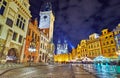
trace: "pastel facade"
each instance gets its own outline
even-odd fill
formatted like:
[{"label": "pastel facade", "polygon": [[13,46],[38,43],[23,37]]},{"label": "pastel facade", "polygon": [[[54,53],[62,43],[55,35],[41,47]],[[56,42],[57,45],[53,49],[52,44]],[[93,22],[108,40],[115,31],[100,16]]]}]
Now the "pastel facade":
[{"label": "pastel facade", "polygon": [[0,54],[2,57],[2,59],[5,59],[8,54],[9,49],[10,50],[14,51],[13,55],[16,55],[17,60],[19,61],[21,58],[21,56],[20,56],[23,51],[22,48],[23,50],[23,44],[24,46],[27,31],[29,20],[31,16],[29,9],[30,5],[28,0],[19,0],[21,1],[17,0],[1,0],[0,7],[1,7],[0,10]]}]

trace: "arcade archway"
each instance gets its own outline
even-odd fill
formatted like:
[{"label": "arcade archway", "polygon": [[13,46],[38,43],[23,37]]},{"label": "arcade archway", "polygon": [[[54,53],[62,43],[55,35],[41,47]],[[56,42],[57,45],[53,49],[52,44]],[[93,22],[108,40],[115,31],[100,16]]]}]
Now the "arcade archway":
[{"label": "arcade archway", "polygon": [[17,62],[17,61],[19,58],[19,54],[16,48],[10,48],[8,51],[8,53],[6,57],[7,62]]}]

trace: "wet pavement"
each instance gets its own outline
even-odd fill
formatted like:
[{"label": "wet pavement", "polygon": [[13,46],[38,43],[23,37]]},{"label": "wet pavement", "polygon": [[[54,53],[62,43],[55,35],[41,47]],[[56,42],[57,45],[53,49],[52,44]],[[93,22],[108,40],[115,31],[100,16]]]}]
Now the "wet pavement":
[{"label": "wet pavement", "polygon": [[73,71],[72,70],[72,66],[70,65],[46,65],[48,66],[44,65],[46,66],[42,65],[44,66],[29,67],[15,69],[7,72],[1,75],[0,78],[75,78],[74,75]]},{"label": "wet pavement", "polygon": [[97,67],[92,64],[77,64],[79,65],[71,64],[60,64],[50,65],[46,65],[42,64],[44,65],[40,65],[28,67],[14,68],[16,69],[9,70],[2,74],[0,74],[0,78],[120,78],[120,74],[118,73],[116,73],[115,66],[111,66],[105,65],[107,66],[103,65],[102,67],[98,65],[97,66]]},{"label": "wet pavement", "polygon": [[98,78],[120,78],[120,73],[119,73],[116,71],[120,69],[115,68],[118,66],[112,65],[101,65],[87,64],[81,64],[80,67],[84,69],[90,73],[91,73],[97,77]]}]

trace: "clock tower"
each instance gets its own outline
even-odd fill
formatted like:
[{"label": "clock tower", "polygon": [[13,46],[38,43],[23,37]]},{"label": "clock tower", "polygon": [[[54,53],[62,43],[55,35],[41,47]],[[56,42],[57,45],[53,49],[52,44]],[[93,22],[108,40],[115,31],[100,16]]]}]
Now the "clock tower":
[{"label": "clock tower", "polygon": [[53,38],[54,21],[54,18],[55,20],[52,10],[52,6],[50,2],[44,2],[44,3],[41,8],[40,12],[39,16],[40,14],[40,18],[39,27],[48,37],[51,42]]}]

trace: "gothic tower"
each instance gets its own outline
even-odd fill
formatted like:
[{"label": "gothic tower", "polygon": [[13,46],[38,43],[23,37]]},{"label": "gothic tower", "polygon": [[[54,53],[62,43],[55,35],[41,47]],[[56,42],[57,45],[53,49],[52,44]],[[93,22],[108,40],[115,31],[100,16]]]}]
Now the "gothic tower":
[{"label": "gothic tower", "polygon": [[62,41],[58,40],[57,47],[57,54],[61,54],[61,42]]},{"label": "gothic tower", "polygon": [[40,22],[39,27],[48,37],[50,42],[51,40],[52,42],[53,36],[54,22],[55,18],[52,11],[52,6],[50,2],[47,2],[45,0],[41,8],[41,10],[39,16],[40,14],[40,21],[39,24]]},{"label": "gothic tower", "polygon": [[67,53],[68,51],[68,45],[66,40],[64,40],[64,45],[63,43],[64,49],[64,53]]}]

